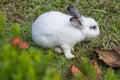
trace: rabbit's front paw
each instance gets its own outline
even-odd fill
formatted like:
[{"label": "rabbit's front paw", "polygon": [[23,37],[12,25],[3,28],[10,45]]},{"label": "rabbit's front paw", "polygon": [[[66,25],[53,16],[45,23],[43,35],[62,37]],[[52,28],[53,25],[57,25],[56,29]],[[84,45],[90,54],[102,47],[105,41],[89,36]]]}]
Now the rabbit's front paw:
[{"label": "rabbit's front paw", "polygon": [[74,51],[74,48],[72,46],[71,51],[75,52]]},{"label": "rabbit's front paw", "polygon": [[70,59],[76,57],[71,53],[66,53],[65,56]]}]

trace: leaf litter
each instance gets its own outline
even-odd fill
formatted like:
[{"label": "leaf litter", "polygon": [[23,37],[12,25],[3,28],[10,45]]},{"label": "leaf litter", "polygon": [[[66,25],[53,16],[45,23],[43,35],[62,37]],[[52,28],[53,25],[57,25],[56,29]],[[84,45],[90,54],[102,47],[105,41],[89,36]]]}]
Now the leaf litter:
[{"label": "leaf litter", "polygon": [[[90,65],[92,65],[96,72],[96,76],[95,80],[100,80],[102,75],[102,71],[99,67],[96,61],[94,60],[89,60]],[[82,70],[81,70],[77,67],[74,65],[72,65],[70,69],[70,71],[73,76],[77,74],[80,74],[82,78],[83,78],[87,79],[89,76],[84,74],[83,72],[82,74]],[[83,65],[82,60],[80,59],[75,59],[75,62],[79,64],[79,65]],[[82,80],[81,78],[80,80]]]},{"label": "leaf litter", "polygon": [[[119,68],[120,68],[120,51],[116,49],[107,50],[97,49],[98,48],[94,49],[95,51],[96,52],[97,52],[99,59],[100,59],[108,65],[112,67]],[[95,70],[97,75],[96,74],[96,79],[94,80],[100,80],[102,76],[102,71],[99,67],[96,61],[92,59],[88,61],[90,62],[89,63],[93,66]],[[81,70],[77,67],[74,65],[72,65],[70,69],[71,74],[74,76],[75,74],[79,74],[83,77],[89,77],[87,76],[83,73],[82,74],[82,70]],[[82,59],[77,59],[79,58],[75,59],[74,59],[77,64],[82,65]]]},{"label": "leaf litter", "polygon": [[99,59],[106,63],[108,65],[112,67],[119,68],[120,68],[120,51],[116,49],[107,50],[95,49],[95,50],[97,53],[99,57]]}]

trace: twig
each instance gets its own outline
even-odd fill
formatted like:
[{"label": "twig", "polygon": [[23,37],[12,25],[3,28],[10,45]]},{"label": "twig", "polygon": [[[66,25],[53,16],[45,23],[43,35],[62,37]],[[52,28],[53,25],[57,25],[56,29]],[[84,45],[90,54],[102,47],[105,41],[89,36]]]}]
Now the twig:
[{"label": "twig", "polygon": [[107,13],[108,12],[104,10],[92,9],[84,9],[87,10],[99,12]]}]

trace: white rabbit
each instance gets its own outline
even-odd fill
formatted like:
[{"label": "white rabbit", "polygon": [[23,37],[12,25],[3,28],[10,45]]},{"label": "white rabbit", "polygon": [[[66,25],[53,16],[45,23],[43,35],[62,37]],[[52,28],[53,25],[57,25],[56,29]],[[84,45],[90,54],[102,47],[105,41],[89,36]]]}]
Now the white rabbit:
[{"label": "white rabbit", "polygon": [[66,57],[68,58],[72,58],[76,57],[71,53],[71,50],[74,50],[73,47],[76,43],[81,41],[87,38],[89,38],[96,37],[99,33],[100,32],[99,29],[97,22],[92,18],[87,17],[83,16],[82,16],[74,9],[70,6],[67,9],[71,15],[68,15],[60,12],[54,11],[47,12],[39,16],[33,24],[32,27],[32,38],[35,43],[40,46],[45,47],[52,48],[56,51],[60,53],[63,52]]}]

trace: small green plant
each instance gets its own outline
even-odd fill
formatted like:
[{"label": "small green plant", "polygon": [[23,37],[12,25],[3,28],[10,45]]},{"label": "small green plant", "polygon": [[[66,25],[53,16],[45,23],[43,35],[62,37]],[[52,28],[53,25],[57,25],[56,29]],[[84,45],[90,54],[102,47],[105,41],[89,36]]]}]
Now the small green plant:
[{"label": "small green plant", "polygon": [[107,76],[106,74],[106,79],[104,80],[118,80],[118,78],[115,74],[114,70],[112,69],[108,69]]},{"label": "small green plant", "polygon": [[0,35],[1,37],[5,35],[2,34],[4,34],[5,26],[6,19],[6,15],[2,13],[0,13]]},{"label": "small green plant", "polygon": [[[29,52],[28,52],[24,50],[21,49],[21,50],[15,47],[8,43],[5,44],[1,46],[4,47],[0,49],[0,80],[11,80],[9,79],[14,80],[49,80],[47,79],[52,80],[60,80],[59,75],[55,69],[50,67],[50,64],[52,56],[53,56],[51,51],[47,51],[45,52],[41,51],[37,52],[32,49],[31,48]],[[43,55],[46,53],[48,55]]]},{"label": "small green plant", "polygon": [[[4,37],[4,33],[6,33],[7,27],[6,29],[5,22],[5,15],[1,14],[3,15],[0,14],[0,19],[4,21],[1,21],[0,24],[0,28],[2,32],[0,36],[2,36],[0,42],[0,74],[0,80],[60,80],[60,76],[56,69],[51,67],[51,65],[50,65],[52,61],[53,56],[53,52],[50,50],[43,51],[41,48],[39,51],[37,51],[30,47],[28,49],[28,43],[23,41],[22,40],[20,37],[19,32],[20,34],[19,25],[17,24],[13,24],[12,28],[10,28],[10,31],[12,32],[9,32],[10,34]],[[12,38],[9,38],[10,37]],[[18,38],[15,38],[16,37]]]}]

